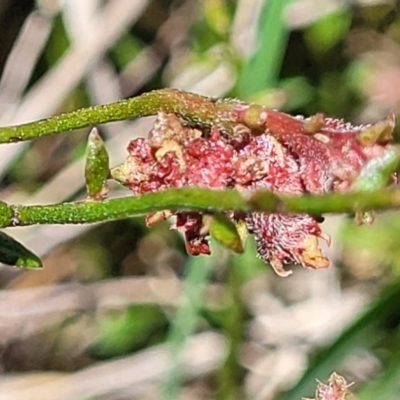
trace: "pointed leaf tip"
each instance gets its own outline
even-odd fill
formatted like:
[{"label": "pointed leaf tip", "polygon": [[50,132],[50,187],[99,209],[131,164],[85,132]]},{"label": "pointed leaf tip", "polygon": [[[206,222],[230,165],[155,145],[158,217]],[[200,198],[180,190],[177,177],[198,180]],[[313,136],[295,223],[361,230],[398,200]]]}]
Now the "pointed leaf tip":
[{"label": "pointed leaf tip", "polygon": [[351,187],[355,191],[371,191],[381,189],[387,186],[393,178],[393,174],[400,165],[400,146],[396,145],[390,145],[383,154],[378,157],[372,159],[367,162],[362,169],[359,175]]},{"label": "pointed leaf tip", "polygon": [[104,199],[107,195],[108,191],[107,186],[107,180],[109,176],[109,157],[104,143],[99,134],[97,128],[93,128],[90,133],[88,139],[86,153],[85,175],[87,191],[91,199],[100,200]]},{"label": "pointed leaf tip", "polygon": [[38,269],[42,268],[42,264],[40,258],[33,253],[22,245],[22,244],[3,232],[0,232],[0,262],[4,264],[18,267],[23,268],[34,269]]}]

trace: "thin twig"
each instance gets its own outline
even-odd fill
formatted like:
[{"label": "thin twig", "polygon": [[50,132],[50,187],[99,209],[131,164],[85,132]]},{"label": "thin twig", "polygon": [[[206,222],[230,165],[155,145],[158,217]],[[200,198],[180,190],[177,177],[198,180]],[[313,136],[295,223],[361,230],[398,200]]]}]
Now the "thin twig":
[{"label": "thin twig", "polygon": [[106,221],[141,215],[145,213],[164,210],[195,211],[211,212],[233,210],[241,212],[261,211],[266,212],[293,213],[309,213],[315,215],[326,213],[347,213],[400,207],[400,189],[384,189],[371,192],[360,192],[340,194],[334,193],[322,195],[288,196],[275,194],[265,190],[254,191],[251,195],[234,190],[215,190],[200,188],[179,188],[130,197],[112,199],[99,202],[89,201],[64,203],[56,205],[30,206],[0,204],[0,227],[23,226],[38,224],[76,224]]}]

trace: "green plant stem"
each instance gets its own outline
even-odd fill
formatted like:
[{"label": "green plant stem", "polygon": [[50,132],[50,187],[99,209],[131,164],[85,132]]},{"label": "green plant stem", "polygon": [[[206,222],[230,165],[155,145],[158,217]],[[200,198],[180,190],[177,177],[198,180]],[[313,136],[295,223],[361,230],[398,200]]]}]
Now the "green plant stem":
[{"label": "green plant stem", "polygon": [[219,372],[217,380],[218,389],[215,396],[216,400],[230,400],[243,399],[244,395],[242,388],[243,369],[240,363],[240,351],[245,330],[245,322],[246,312],[242,297],[242,287],[245,281],[242,272],[243,268],[242,257],[235,255],[230,256],[229,275],[226,294],[229,298],[229,311],[223,327],[224,334],[227,345],[227,357]]},{"label": "green plant stem", "polygon": [[133,196],[102,201],[88,201],[65,203],[56,205],[30,206],[0,204],[0,228],[15,226],[24,226],[38,224],[74,224],[100,222],[136,216],[149,212],[165,210],[179,210],[212,212],[216,211],[233,210],[245,212],[254,211],[289,213],[309,213],[315,215],[326,213],[343,213],[396,208],[400,207],[400,189],[384,189],[371,192],[364,192],[341,194],[329,194],[318,196],[312,196],[308,195],[299,197],[280,196],[264,190],[255,192],[250,195],[242,193],[236,190],[217,190],[198,188],[179,188],[137,196]]},{"label": "green plant stem", "polygon": [[104,105],[100,105],[81,109],[49,118],[25,124],[0,128],[0,143],[16,142],[34,139],[62,132],[99,124],[154,115],[161,111],[177,114],[189,122],[205,125],[219,124],[223,127],[225,123],[229,131],[229,123],[232,119],[231,111],[235,103],[227,100],[215,101],[206,97],[173,89],[163,89],[145,93],[139,96]]},{"label": "green plant stem", "polygon": [[203,304],[203,299],[204,291],[208,283],[212,271],[213,261],[213,257],[200,256],[189,260],[186,269],[186,275],[184,283],[184,296],[183,301],[177,312],[175,317],[172,322],[167,342],[172,357],[170,369],[165,378],[162,384],[159,398],[163,400],[174,400],[178,398],[181,390],[183,377],[183,361],[182,359],[184,347],[190,337],[195,331],[200,319],[200,310]]}]

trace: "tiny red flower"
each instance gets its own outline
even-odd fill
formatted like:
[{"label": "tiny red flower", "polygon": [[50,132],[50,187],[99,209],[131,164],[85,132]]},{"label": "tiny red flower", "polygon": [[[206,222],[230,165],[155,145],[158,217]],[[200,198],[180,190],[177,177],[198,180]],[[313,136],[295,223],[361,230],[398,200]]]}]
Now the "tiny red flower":
[{"label": "tiny red flower", "polygon": [[303,399],[306,400],[346,400],[351,393],[348,389],[352,386],[352,383],[348,384],[344,377],[341,376],[334,372],[333,372],[330,377],[327,384],[317,381],[317,387],[314,399]]},{"label": "tiny red flower", "polygon": [[[340,120],[326,118],[321,114],[305,119],[270,110],[259,113],[259,106],[247,106],[240,103],[232,114],[236,118],[233,136],[227,136],[221,128],[214,126],[208,131],[187,127],[176,115],[160,112],[148,139],[134,139],[128,146],[129,155],[124,163],[113,170],[113,176],[133,191],[135,195],[178,187],[191,186],[219,189],[233,188],[244,190],[266,189],[276,193],[301,196],[304,192],[314,194],[349,190],[362,169],[370,160],[383,155],[388,150],[394,123],[392,114],[386,120],[373,125],[355,127]],[[256,212],[241,216],[228,212],[227,216],[234,221],[244,220],[250,233],[255,237],[259,256],[271,265],[279,275],[286,276],[291,273],[283,268],[284,264],[293,263],[316,269],[328,267],[329,262],[318,247],[318,239],[330,240],[329,236],[322,232],[315,217],[304,214],[288,215]],[[175,227],[184,233],[187,251],[194,255],[211,253],[208,242],[209,230],[204,221],[204,212],[166,212],[149,215],[146,220],[149,225],[172,215],[176,216]]]}]

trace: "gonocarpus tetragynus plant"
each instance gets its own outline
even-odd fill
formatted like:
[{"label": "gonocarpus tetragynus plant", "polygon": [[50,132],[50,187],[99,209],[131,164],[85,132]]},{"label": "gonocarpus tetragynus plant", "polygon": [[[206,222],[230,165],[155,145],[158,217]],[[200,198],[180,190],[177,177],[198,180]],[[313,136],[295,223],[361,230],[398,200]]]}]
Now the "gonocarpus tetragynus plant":
[{"label": "gonocarpus tetragynus plant", "polygon": [[[247,232],[255,236],[259,256],[271,265],[279,275],[286,276],[292,272],[284,269],[284,264],[297,264],[316,269],[329,267],[329,261],[320,250],[318,239],[330,242],[330,237],[321,230],[322,214],[328,212],[353,212],[360,223],[372,221],[371,210],[400,206],[400,191],[394,186],[400,150],[391,142],[395,122],[393,113],[375,124],[357,126],[319,114],[307,118],[295,117],[257,105],[233,100],[217,100],[166,88],[112,104],[97,106],[23,125],[0,128],[0,142],[5,143],[33,139],[63,131],[124,119],[153,115],[157,117],[148,137],[135,139],[128,144],[126,161],[110,170],[107,152],[96,130],[91,131],[88,142],[85,172],[88,200],[49,206],[26,206],[1,204],[0,227],[40,224],[87,223],[122,218],[145,213],[148,226],[173,215],[175,219],[173,226],[183,232],[188,253],[194,255],[210,253],[209,240],[210,235],[235,252],[242,252]],[[40,260],[5,235],[2,241],[1,262],[34,268],[40,265]],[[107,199],[107,179],[115,179],[133,191],[131,196],[117,199]]]}]

